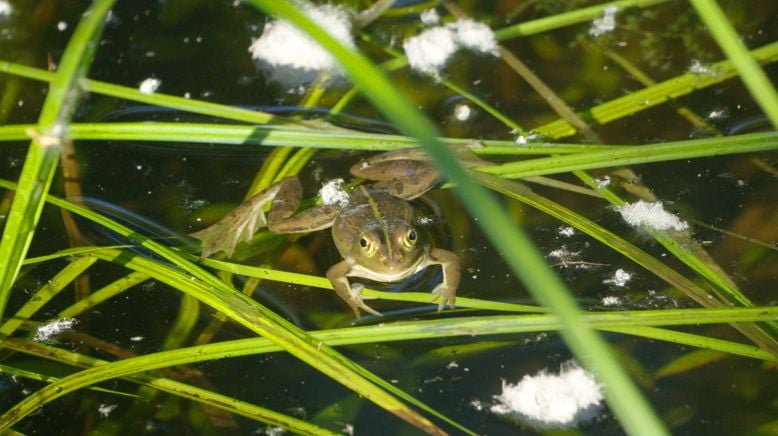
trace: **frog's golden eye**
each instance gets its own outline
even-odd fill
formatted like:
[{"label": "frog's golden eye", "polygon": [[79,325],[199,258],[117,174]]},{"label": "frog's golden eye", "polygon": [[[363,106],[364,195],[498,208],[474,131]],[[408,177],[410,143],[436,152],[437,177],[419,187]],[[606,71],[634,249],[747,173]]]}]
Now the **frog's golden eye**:
[{"label": "frog's golden eye", "polygon": [[377,246],[372,239],[365,235],[360,238],[359,243],[363,253],[368,256],[370,256],[376,252]]},{"label": "frog's golden eye", "polygon": [[401,242],[404,248],[409,249],[413,248],[416,243],[418,238],[417,234],[413,228],[410,228],[403,237]]}]

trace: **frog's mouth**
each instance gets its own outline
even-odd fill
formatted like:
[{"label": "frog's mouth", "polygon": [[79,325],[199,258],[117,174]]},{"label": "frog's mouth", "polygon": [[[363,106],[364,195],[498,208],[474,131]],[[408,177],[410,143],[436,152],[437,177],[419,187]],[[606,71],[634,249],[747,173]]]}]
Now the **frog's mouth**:
[{"label": "frog's mouth", "polygon": [[419,256],[410,266],[403,265],[396,268],[385,268],[381,271],[375,271],[367,268],[362,265],[358,264],[353,265],[348,275],[348,276],[359,277],[381,282],[395,282],[400,281],[409,277],[421,270],[425,267],[424,262],[425,256]]}]

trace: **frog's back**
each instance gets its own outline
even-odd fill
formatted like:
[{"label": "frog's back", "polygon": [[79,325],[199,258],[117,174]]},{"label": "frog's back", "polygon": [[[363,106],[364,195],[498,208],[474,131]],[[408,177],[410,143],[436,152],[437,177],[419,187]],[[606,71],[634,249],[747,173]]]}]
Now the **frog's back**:
[{"label": "frog's back", "polygon": [[380,226],[382,222],[398,220],[404,221],[410,224],[413,220],[414,214],[413,207],[405,200],[393,196],[382,190],[364,188],[355,190],[350,197],[348,205],[339,215],[336,224],[340,221],[354,229],[361,229],[367,226],[374,225]]}]

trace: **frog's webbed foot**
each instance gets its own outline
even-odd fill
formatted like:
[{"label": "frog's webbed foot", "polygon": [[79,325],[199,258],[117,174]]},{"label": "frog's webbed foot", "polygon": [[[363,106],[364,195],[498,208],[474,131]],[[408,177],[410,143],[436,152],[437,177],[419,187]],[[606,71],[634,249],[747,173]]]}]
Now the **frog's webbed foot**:
[{"label": "frog's webbed foot", "polygon": [[433,248],[430,253],[430,262],[441,265],[443,273],[443,281],[432,290],[433,301],[439,300],[438,308],[438,312],[442,311],[447,305],[453,309],[455,307],[456,293],[460,280],[461,273],[460,260],[456,254],[450,251],[437,248]]},{"label": "frog's webbed foot", "polygon": [[266,189],[247,200],[227,214],[224,218],[204,229],[190,235],[204,242],[201,257],[205,258],[218,251],[224,251],[229,258],[233,255],[236,245],[240,242],[249,241],[258,229],[267,225],[267,219],[263,210],[265,205],[272,200],[275,206],[275,200],[281,190],[296,190],[295,185],[299,188],[299,180],[295,177],[289,177],[272,185]]},{"label": "frog's webbed foot", "polygon": [[438,301],[438,306],[437,311],[440,312],[447,306],[453,309],[455,308],[456,292],[456,288],[453,289],[449,286],[444,283],[441,283],[434,288],[432,292],[433,296],[432,300],[433,302]]},{"label": "frog's webbed foot", "polygon": [[350,296],[349,300],[346,301],[354,312],[356,317],[360,318],[361,316],[359,311],[360,309],[368,313],[378,316],[382,316],[381,313],[373,309],[363,302],[364,298],[361,293],[364,288],[364,285],[360,283],[355,283],[351,285]]},{"label": "frog's webbed foot", "polygon": [[351,285],[348,280],[347,275],[350,271],[351,267],[347,261],[342,261],[330,267],[326,274],[334,289],[338,296],[348,304],[354,313],[356,318],[361,318],[360,310],[378,316],[382,316],[381,313],[366,305],[363,300],[362,292],[364,285],[357,283]]}]

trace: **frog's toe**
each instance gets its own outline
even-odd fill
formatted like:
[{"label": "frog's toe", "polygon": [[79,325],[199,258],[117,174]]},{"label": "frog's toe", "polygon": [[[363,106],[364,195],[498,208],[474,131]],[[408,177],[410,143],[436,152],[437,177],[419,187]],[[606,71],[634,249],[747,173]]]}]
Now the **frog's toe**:
[{"label": "frog's toe", "polygon": [[456,291],[446,286],[442,285],[438,285],[432,292],[433,296],[433,301],[439,300],[438,305],[438,312],[440,312],[444,309],[446,305],[453,309],[455,308]]},{"label": "frog's toe", "polygon": [[356,318],[361,318],[361,314],[360,310],[373,315],[378,316],[382,316],[382,313],[375,310],[364,303],[361,298],[357,299],[353,297],[348,303],[352,309],[354,313]]},{"label": "frog's toe", "polygon": [[373,309],[364,303],[363,298],[364,298],[361,293],[364,288],[364,285],[358,283],[354,283],[351,287],[348,304],[354,312],[357,318],[361,318],[360,309],[365,312],[378,316],[382,316],[381,313]]},{"label": "frog's toe", "polygon": [[376,316],[383,316],[382,313],[368,306],[362,302],[360,302],[359,308],[364,311],[368,313],[372,314]]}]

